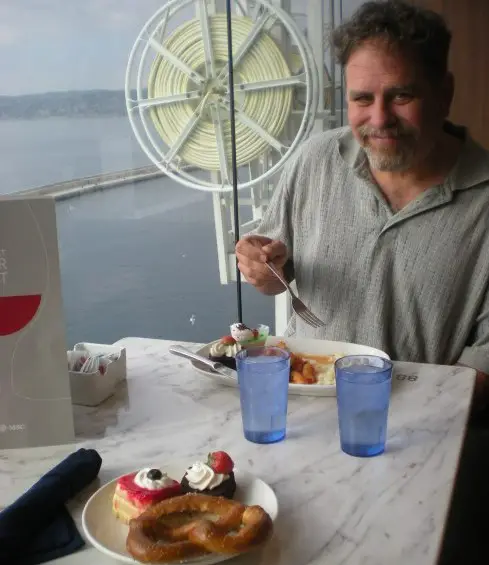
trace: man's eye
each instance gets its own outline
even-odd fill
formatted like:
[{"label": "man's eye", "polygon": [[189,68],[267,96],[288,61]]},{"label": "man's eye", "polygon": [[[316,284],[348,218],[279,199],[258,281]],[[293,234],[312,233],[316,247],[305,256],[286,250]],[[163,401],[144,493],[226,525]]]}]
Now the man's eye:
[{"label": "man's eye", "polygon": [[360,105],[367,105],[371,103],[372,101],[371,97],[365,95],[363,96],[359,96],[354,99],[355,102]]},{"label": "man's eye", "polygon": [[410,101],[414,98],[412,94],[407,92],[405,93],[399,93],[394,96],[394,101],[397,103],[406,103]]}]

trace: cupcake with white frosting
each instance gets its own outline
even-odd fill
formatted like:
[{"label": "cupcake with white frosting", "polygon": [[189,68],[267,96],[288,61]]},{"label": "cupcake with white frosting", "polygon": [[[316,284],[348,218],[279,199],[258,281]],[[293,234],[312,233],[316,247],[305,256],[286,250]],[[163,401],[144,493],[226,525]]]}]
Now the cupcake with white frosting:
[{"label": "cupcake with white frosting", "polygon": [[195,493],[204,494],[232,499],[236,489],[236,483],[233,470],[234,468],[234,463],[228,454],[222,451],[210,453],[206,462],[198,461],[188,468],[184,476],[181,481],[181,488],[184,493]]},{"label": "cupcake with white frosting", "polygon": [[236,369],[236,362],[235,358],[238,352],[242,349],[241,347],[232,336],[224,336],[219,341],[212,344],[209,353],[209,358],[213,361],[219,362],[233,369]]}]

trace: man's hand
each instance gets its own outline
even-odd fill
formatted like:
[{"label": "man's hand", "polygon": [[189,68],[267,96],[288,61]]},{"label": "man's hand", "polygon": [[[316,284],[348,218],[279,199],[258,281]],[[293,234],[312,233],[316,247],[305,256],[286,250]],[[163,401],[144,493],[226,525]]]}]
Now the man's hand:
[{"label": "man's hand", "polygon": [[274,276],[266,265],[267,261],[271,262],[282,275],[283,269],[288,257],[287,248],[283,242],[257,235],[252,235],[241,238],[236,245],[236,253],[239,269],[248,282],[264,294],[269,295],[281,294],[285,289],[281,282]]}]

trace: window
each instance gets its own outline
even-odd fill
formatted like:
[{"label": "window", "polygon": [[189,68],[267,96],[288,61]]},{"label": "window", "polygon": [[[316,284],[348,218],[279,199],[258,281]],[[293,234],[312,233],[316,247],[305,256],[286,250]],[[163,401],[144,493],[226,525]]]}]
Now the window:
[{"label": "window", "polygon": [[[233,275],[232,193],[193,189],[162,173],[138,143],[126,111],[125,76],[131,51],[146,23],[165,5],[159,0],[87,0],[81,3],[70,0],[20,0],[0,6],[0,54],[3,80],[0,95],[0,169],[2,194],[38,191],[56,196],[61,270],[68,346],[80,341],[109,343],[126,336],[136,336],[207,342],[227,333],[229,324],[237,320],[236,286]],[[324,35],[356,2],[322,1],[271,2],[285,7],[292,27],[305,37],[315,56],[324,53],[317,88],[320,106],[313,127],[317,129],[339,126],[343,122],[341,74],[333,63]],[[262,184],[240,190],[240,229],[243,234],[257,223],[277,179],[277,173]],[[242,283],[244,322],[251,326],[263,323],[275,327],[276,302],[284,310],[287,301],[262,296],[247,284]],[[287,30],[280,24],[269,30],[280,51],[286,43],[292,50],[282,50],[293,75],[304,74],[304,61],[296,42],[287,43]],[[290,142],[300,129],[308,89],[295,85],[288,125],[281,133]],[[239,167],[240,184],[261,175],[281,159],[279,154],[269,160]],[[195,7],[203,3],[181,1],[183,8],[170,19],[169,33],[195,18]],[[246,11],[257,21],[260,2],[232,2],[239,16]],[[213,174],[192,170],[198,178],[222,179],[222,169]],[[313,9],[324,12],[324,22],[314,25]],[[222,3],[207,1],[209,11],[222,11]],[[242,94],[237,95],[237,105],[243,102]],[[241,81],[238,71],[234,81]]]}]

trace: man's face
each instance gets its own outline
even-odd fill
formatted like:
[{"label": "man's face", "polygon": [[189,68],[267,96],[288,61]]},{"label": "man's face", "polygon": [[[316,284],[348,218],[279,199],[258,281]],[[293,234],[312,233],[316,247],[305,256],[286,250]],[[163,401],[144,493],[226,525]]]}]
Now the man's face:
[{"label": "man's face", "polygon": [[445,93],[441,87],[437,89],[425,79],[422,72],[409,58],[379,42],[365,43],[353,52],[346,66],[345,73],[348,104],[348,118],[354,135],[365,150],[371,167],[380,171],[405,171],[427,156],[439,135],[450,104],[450,93]]}]

